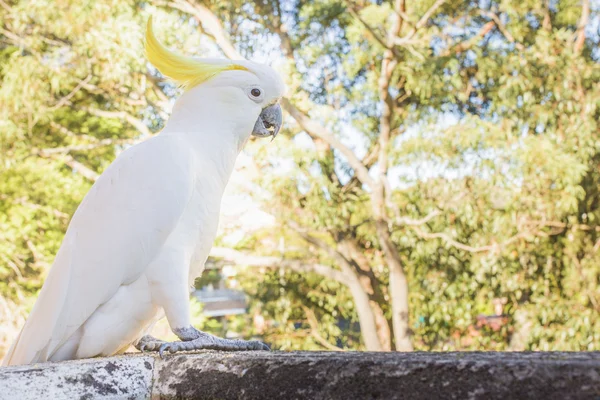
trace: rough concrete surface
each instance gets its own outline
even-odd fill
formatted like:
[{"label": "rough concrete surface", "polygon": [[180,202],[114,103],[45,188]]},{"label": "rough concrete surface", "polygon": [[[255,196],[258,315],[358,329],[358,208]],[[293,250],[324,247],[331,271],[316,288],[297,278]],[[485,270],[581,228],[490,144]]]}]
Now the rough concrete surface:
[{"label": "rough concrete surface", "polygon": [[600,353],[400,353],[252,352],[230,353],[208,351],[170,355],[163,360],[154,356],[135,354],[116,357],[16,367],[0,368],[0,399],[118,399],[125,398],[148,399],[392,399],[589,399],[600,400]]},{"label": "rough concrete surface", "polygon": [[22,366],[0,368],[0,400],[14,400],[45,399],[49,400],[70,399],[150,399],[152,384],[152,373],[154,358],[150,356],[139,356],[137,357],[118,357],[38,364]]}]

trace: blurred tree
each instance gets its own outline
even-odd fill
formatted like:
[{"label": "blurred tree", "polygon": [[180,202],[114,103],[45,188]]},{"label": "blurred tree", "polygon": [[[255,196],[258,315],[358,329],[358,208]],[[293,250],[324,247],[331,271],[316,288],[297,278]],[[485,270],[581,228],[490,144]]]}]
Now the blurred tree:
[{"label": "blurred tree", "polygon": [[[55,254],[69,218],[91,183],[123,148],[160,130],[176,89],[158,78],[142,57],[142,33],[148,13],[157,14],[157,34],[169,44],[187,53],[278,60],[290,88],[283,105],[294,120],[272,146],[249,146],[257,165],[252,197],[271,211],[283,229],[262,231],[240,243],[236,251],[216,249],[214,255],[248,266],[240,278],[253,301],[253,311],[279,323],[263,332],[270,341],[283,348],[450,349],[484,349],[591,350],[600,348],[599,186],[600,178],[598,29],[600,5],[589,0],[461,1],[297,1],[97,0],[88,2],[0,0],[0,307],[1,326],[18,325],[23,313],[16,303],[29,307]],[[361,345],[352,326],[360,325]],[[256,275],[256,265],[268,269]]]},{"label": "blurred tree", "polygon": [[[598,105],[600,98],[598,56],[598,4],[582,1],[470,2],[426,1],[410,4],[405,2],[319,1],[202,2],[180,0],[165,4],[193,17],[230,58],[276,52],[286,57],[291,89],[283,105],[297,123],[289,129],[294,141],[276,154],[295,161],[286,173],[276,174],[286,164],[264,148],[256,150],[260,172],[272,167],[273,173],[262,175],[261,185],[274,194],[265,201],[285,229],[304,239],[304,251],[287,251],[284,256],[333,266],[335,271],[316,272],[343,284],[351,294],[366,349],[411,350],[410,330],[415,332],[418,348],[596,349],[600,344],[598,241]],[[272,240],[271,254],[282,253],[277,240]],[[309,307],[310,301],[300,294],[294,299]],[[278,320],[289,311],[270,314]],[[256,251],[256,241],[247,250]]]}]

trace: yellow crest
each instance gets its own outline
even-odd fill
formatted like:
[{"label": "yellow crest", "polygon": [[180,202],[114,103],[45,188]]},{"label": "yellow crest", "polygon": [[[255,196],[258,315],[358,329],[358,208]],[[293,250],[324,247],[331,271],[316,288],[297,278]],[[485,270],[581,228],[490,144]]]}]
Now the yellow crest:
[{"label": "yellow crest", "polygon": [[249,70],[241,65],[233,63],[215,64],[207,63],[197,59],[180,55],[170,50],[157,40],[153,32],[152,23],[152,16],[148,21],[146,33],[145,52],[148,59],[162,74],[176,82],[180,86],[186,90],[205,82],[222,72],[229,70]]}]

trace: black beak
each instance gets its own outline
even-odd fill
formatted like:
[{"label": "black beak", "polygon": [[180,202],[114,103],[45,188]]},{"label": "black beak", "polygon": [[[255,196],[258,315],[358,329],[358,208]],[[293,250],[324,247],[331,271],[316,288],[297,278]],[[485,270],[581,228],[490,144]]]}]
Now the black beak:
[{"label": "black beak", "polygon": [[282,112],[281,108],[279,104],[274,104],[263,109],[256,122],[253,130],[252,135],[258,137],[263,137],[272,136],[273,138],[277,135],[281,128],[283,119],[282,116]]}]

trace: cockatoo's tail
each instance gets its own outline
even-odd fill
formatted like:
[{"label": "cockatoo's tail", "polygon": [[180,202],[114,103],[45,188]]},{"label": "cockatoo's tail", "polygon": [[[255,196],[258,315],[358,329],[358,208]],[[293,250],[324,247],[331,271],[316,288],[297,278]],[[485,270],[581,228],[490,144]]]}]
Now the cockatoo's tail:
[{"label": "cockatoo's tail", "polygon": [[[159,352],[200,349],[235,350],[258,350],[268,348],[260,342],[222,339],[199,331],[190,325],[189,288],[202,272],[216,234],[221,200],[237,156],[250,136],[275,136],[281,128],[282,118],[278,102],[284,93],[284,85],[277,73],[269,67],[243,60],[237,61],[193,58],[181,56],[167,49],[154,37],[150,20],[147,27],[146,53],[151,63],[162,73],[184,88],[184,92],[175,102],[170,119],[159,134],[122,152],[93,185],[75,213],[37,301],[24,327],[3,361],[4,366],[112,355],[127,350],[132,343],[139,349]],[[155,339],[146,334],[163,315],[167,318],[171,329],[182,341],[170,343]]]}]

